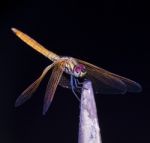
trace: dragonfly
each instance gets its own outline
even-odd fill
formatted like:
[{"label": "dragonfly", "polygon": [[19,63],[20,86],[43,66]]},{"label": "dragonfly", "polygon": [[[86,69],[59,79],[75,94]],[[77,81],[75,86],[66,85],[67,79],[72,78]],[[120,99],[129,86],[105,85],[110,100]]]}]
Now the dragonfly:
[{"label": "dragonfly", "polygon": [[119,75],[113,73],[106,70],[102,68],[87,62],[76,58],[64,56],[60,56],[47,49],[32,38],[26,34],[15,28],[11,28],[11,29],[15,34],[17,36],[23,41],[35,50],[43,55],[47,58],[52,61],[52,64],[48,65],[43,71],[41,75],[31,84],[30,84],[28,88],[24,90],[21,94],[17,99],[15,103],[16,108],[17,107],[21,105],[29,99],[30,99],[39,86],[41,82],[47,73],[52,69],[52,72],[49,80],[47,86],[44,98],[43,109],[43,115],[45,115],[49,108],[51,104],[54,97],[55,92],[58,85],[65,88],[71,89],[76,96],[76,91],[82,87],[82,82],[80,82],[80,79],[84,79],[84,80],[88,79],[92,82],[95,93],[104,94],[124,94],[127,92],[141,92],[142,88],[140,84],[134,81]]}]

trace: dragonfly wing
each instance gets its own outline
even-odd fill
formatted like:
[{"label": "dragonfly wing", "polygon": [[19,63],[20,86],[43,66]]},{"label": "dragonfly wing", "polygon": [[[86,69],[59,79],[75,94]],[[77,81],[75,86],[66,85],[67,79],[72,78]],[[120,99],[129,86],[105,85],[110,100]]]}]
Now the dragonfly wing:
[{"label": "dragonfly wing", "polygon": [[15,103],[15,107],[17,107],[21,105],[29,99],[30,99],[33,94],[36,90],[40,84],[42,80],[45,76],[48,71],[54,66],[54,64],[50,64],[52,65],[47,66],[43,71],[40,77],[31,84],[27,89],[22,92],[22,93],[17,99]]},{"label": "dragonfly wing", "polygon": [[142,90],[142,88],[140,84],[134,81],[127,78],[123,77],[119,75],[113,74],[115,73],[110,73],[111,75],[120,79],[125,83],[127,87],[127,91],[132,92],[141,92]]},{"label": "dragonfly wing", "polygon": [[60,63],[56,64],[53,70],[47,86],[47,87],[44,99],[43,114],[44,116],[47,111],[53,99],[54,95],[55,92],[60,80],[64,70],[66,62],[65,64],[64,60],[63,62],[58,62]]},{"label": "dragonfly wing", "polygon": [[126,91],[133,92],[139,92],[141,90],[141,86],[137,83],[129,79],[125,78],[121,76],[119,76],[110,72],[106,70],[89,63],[78,59],[76,59],[79,63],[84,64],[87,70],[87,75],[92,82],[93,82],[96,92],[106,94],[118,94],[122,93],[122,94],[126,92]]},{"label": "dragonfly wing", "polygon": [[91,80],[93,85],[93,87],[96,92],[96,93],[109,94],[125,94],[127,91],[126,85],[120,80],[118,78],[117,80],[111,76],[107,75],[108,76],[104,75],[99,75],[99,77],[95,75],[96,72],[92,74],[90,70],[87,69],[87,78]]}]

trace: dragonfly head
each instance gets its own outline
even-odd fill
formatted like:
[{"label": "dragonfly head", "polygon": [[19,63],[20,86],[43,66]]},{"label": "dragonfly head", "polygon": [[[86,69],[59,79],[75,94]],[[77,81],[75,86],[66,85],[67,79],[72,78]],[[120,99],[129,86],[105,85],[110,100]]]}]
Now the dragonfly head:
[{"label": "dragonfly head", "polygon": [[84,77],[86,74],[86,69],[84,65],[82,64],[78,64],[74,66],[73,72],[75,77]]}]

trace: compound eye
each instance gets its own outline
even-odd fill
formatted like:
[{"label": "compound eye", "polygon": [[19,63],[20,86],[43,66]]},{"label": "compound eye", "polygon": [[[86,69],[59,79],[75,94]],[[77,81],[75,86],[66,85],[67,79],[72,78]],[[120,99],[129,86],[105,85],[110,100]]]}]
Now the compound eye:
[{"label": "compound eye", "polygon": [[84,65],[80,64],[79,66],[81,70],[83,73],[86,72],[86,67]]},{"label": "compound eye", "polygon": [[87,71],[86,70],[85,66],[83,66],[82,71],[83,73]]},{"label": "compound eye", "polygon": [[78,66],[75,67],[75,72],[78,73],[82,72],[81,71],[81,68]]}]

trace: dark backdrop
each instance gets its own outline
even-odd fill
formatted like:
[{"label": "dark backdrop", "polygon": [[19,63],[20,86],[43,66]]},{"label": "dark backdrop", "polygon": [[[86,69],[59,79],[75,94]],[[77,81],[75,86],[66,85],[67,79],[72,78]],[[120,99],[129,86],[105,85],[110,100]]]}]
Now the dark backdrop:
[{"label": "dark backdrop", "polygon": [[34,80],[40,75],[44,67],[51,63],[44,57],[30,48],[20,40],[11,32],[10,28],[15,27],[27,33],[46,47],[60,55],[67,55],[83,59],[116,73],[132,79],[140,83],[143,87],[143,92],[138,94],[127,93],[126,95],[95,95],[101,129],[103,143],[133,143],[150,142],[150,119],[149,70],[149,45],[150,34],[149,30],[148,17],[143,17],[144,12],[147,12],[146,8],[140,3],[136,2],[136,4],[130,2],[124,3],[117,1],[81,1],[73,0],[69,1],[57,0],[50,1],[46,0],[14,1],[5,1],[0,1],[0,91],[0,143],[29,143],[33,142],[40,143],[46,142],[53,143],[77,143],[78,134],[79,112],[79,102],[76,100],[71,91],[58,87],[53,103],[46,116],[42,116],[43,98],[48,77],[43,81],[41,86],[30,100],[19,108],[14,108],[14,102],[21,92]]}]

